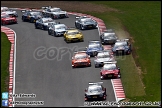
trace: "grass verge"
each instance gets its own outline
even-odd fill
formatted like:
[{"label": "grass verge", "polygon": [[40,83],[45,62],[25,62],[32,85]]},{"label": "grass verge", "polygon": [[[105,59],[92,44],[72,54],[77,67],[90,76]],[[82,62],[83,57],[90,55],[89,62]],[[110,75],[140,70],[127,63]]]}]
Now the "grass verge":
[{"label": "grass verge", "polygon": [[[3,91],[4,92],[8,92],[9,77],[9,70],[8,67],[9,69],[9,64],[10,50],[11,46],[10,42],[7,37],[5,33],[1,32],[1,95]],[[2,107],[2,102],[1,105]],[[2,101],[2,98],[1,99]]]},{"label": "grass verge", "polygon": [[[105,1],[101,2],[99,1],[95,1],[90,3],[101,4],[108,7],[114,8],[119,10],[118,12],[114,12],[94,13],[88,13],[86,14],[91,14],[102,19],[105,23],[107,26],[107,28],[111,28],[120,29],[118,28],[122,27],[122,29],[127,30],[133,39],[134,41],[133,46],[135,51],[133,53],[134,60],[130,57],[132,56],[127,56],[125,60],[120,60],[119,58],[118,62],[122,70],[123,70],[122,75],[123,75],[122,80],[123,85],[126,93],[126,97],[130,99],[132,101],[161,101],[161,65],[160,67],[161,61],[161,24],[161,6],[160,2],[156,1],[149,2],[143,1],[142,2],[138,1],[127,1],[123,2],[115,1]],[[142,69],[141,73],[139,73],[139,67]],[[136,65],[132,64],[135,59]]]}]

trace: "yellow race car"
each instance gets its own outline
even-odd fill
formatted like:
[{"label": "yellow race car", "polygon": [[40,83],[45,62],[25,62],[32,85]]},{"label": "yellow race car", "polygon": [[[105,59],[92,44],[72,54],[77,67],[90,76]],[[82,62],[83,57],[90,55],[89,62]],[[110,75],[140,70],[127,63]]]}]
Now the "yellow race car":
[{"label": "yellow race car", "polygon": [[83,34],[77,29],[74,28],[72,29],[67,30],[64,34],[64,40],[67,42],[74,42],[79,41],[83,42],[84,41],[83,36]]}]

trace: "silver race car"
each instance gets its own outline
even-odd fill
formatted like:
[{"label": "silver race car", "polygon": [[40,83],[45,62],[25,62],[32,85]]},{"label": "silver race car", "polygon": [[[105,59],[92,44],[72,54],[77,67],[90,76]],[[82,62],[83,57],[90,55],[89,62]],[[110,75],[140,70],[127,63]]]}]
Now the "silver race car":
[{"label": "silver race car", "polygon": [[48,34],[50,35],[57,36],[63,36],[64,34],[68,29],[68,27],[64,24],[58,24],[56,25],[51,25],[48,30]]},{"label": "silver race car", "polygon": [[102,86],[103,82],[97,82],[95,83],[89,83],[88,89],[87,87],[85,90],[85,101],[94,100],[106,100],[106,96],[107,96],[106,92],[106,88],[104,86],[103,88],[103,84]]},{"label": "silver race car", "polygon": [[18,15],[16,11],[14,11],[11,9],[7,7],[1,7],[1,14],[7,14],[14,17],[18,17]]},{"label": "silver race car", "polygon": [[91,18],[84,16],[80,17],[76,17],[77,20],[75,22],[75,27],[78,29],[85,30],[86,29],[90,29],[97,28],[97,22]]},{"label": "silver race car", "polygon": [[59,22],[57,22],[51,18],[41,18],[37,20],[36,20],[35,24],[35,28],[38,29],[48,30],[51,24],[54,25],[59,24]]},{"label": "silver race car", "polygon": [[42,7],[43,11],[42,12],[45,16],[50,17],[53,19],[66,18],[68,18],[68,15],[66,11],[62,11],[61,9],[57,7],[53,7],[53,9],[50,5],[49,7]]},{"label": "silver race car", "polygon": [[118,39],[115,32],[111,29],[107,30],[106,30],[100,35],[100,39],[102,43],[103,44],[115,44],[116,40]]},{"label": "silver race car", "polygon": [[108,51],[99,51],[97,55],[96,57],[95,55],[94,65],[95,63],[95,68],[100,67],[101,67],[105,64],[103,63],[106,62],[115,61],[115,59],[113,55]]},{"label": "silver race car", "polygon": [[121,40],[117,40],[117,41],[112,48],[113,53],[117,55],[121,54],[122,55],[129,55],[131,52],[132,51],[131,44],[129,41],[129,39],[125,39]]}]

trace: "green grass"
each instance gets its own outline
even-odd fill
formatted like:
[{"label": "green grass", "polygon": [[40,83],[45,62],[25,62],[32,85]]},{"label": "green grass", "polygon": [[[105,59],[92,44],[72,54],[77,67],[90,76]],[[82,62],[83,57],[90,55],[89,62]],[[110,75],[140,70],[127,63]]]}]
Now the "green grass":
[{"label": "green grass", "polygon": [[[6,35],[6,34],[1,32],[1,95],[3,91],[4,92],[8,92],[8,85],[9,81],[8,83],[9,75],[9,68],[8,70],[9,66],[9,62],[10,50],[11,45]],[[2,101],[2,98],[1,99]]]},{"label": "green grass", "polygon": [[[137,48],[136,53],[139,56],[135,60],[141,68],[142,72],[142,75],[139,74],[136,67],[132,63],[131,57],[127,56],[125,60],[118,60],[118,62],[121,68],[124,72],[122,72],[123,77],[122,78],[122,82],[126,93],[126,97],[130,99],[132,101],[138,101],[142,100],[149,101],[161,101],[161,47],[161,6],[160,1],[120,1],[94,1],[90,3],[101,4],[108,7],[114,8],[119,10],[119,12],[111,11],[112,12],[98,13],[86,13],[100,18],[100,19],[104,20],[105,24],[106,24],[107,28],[113,28],[117,29],[121,27],[126,27],[127,30],[133,38],[135,42],[134,42],[132,47]],[[140,87],[142,87],[143,82],[145,89]],[[140,80],[142,77],[142,83]]]}]

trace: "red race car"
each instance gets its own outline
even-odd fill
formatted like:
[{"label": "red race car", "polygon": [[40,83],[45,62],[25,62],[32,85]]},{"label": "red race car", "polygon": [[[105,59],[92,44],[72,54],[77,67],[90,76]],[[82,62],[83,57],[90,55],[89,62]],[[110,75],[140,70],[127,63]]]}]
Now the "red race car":
[{"label": "red race car", "polygon": [[17,23],[17,18],[16,17],[12,17],[7,14],[1,14],[1,25],[15,24]]},{"label": "red race car", "polygon": [[108,78],[120,78],[121,76],[120,72],[120,68],[115,64],[118,62],[114,61],[116,62],[104,62],[104,66],[101,68],[100,72],[101,78],[100,76],[101,80]]},{"label": "red race car", "polygon": [[75,52],[74,56],[72,58],[72,66],[73,68],[81,66],[89,66],[90,68],[91,64],[90,56],[88,54],[87,55],[85,51],[78,51],[80,52]]}]

